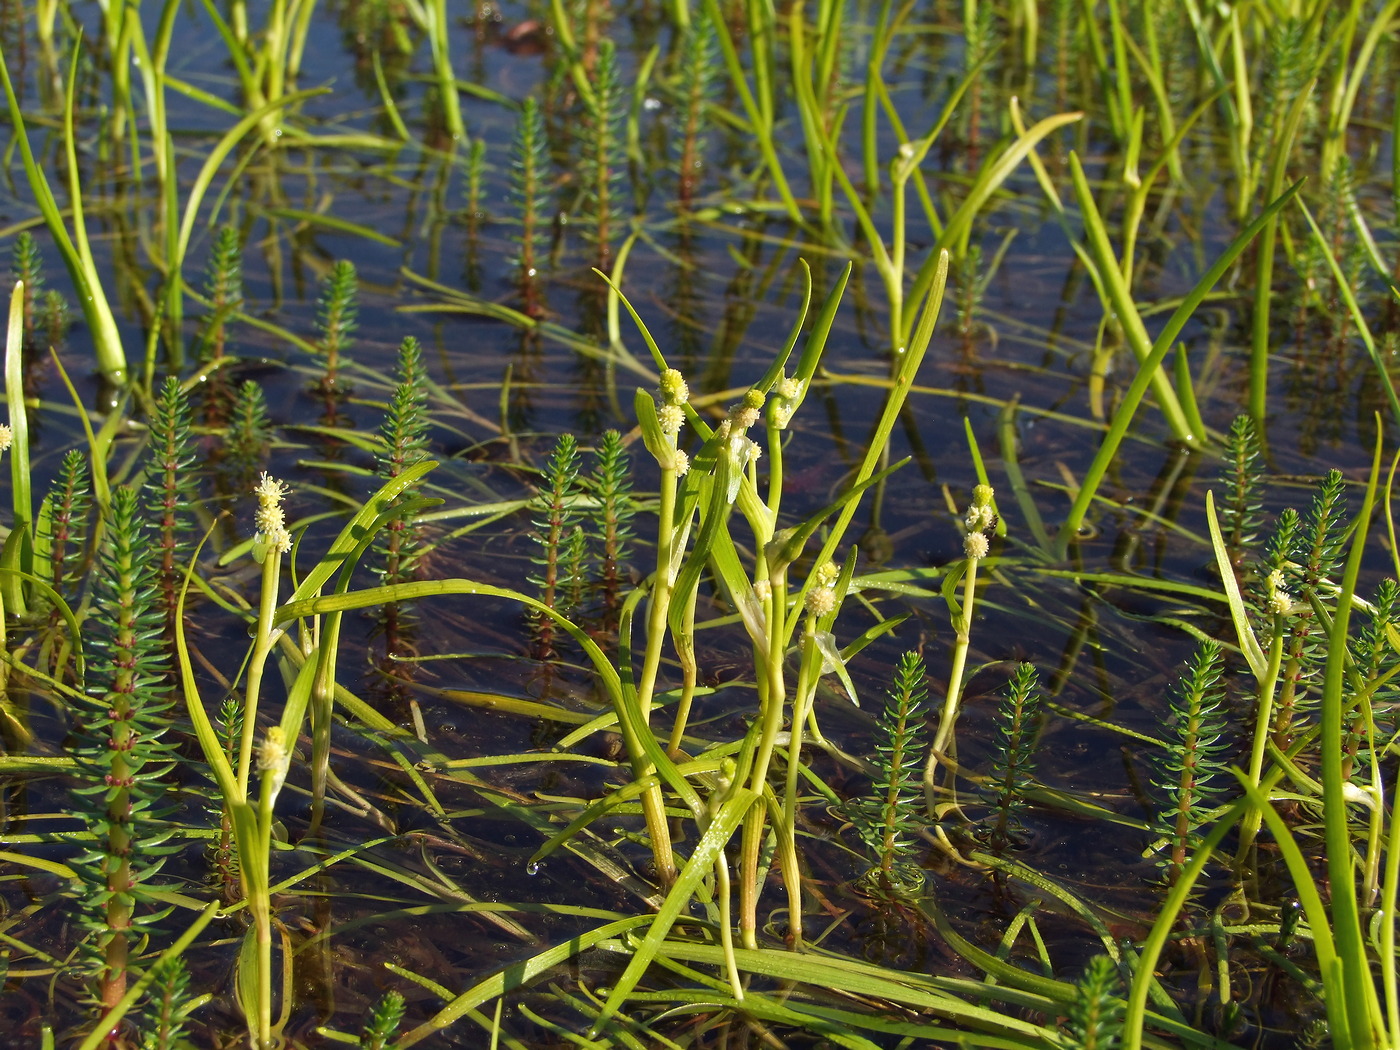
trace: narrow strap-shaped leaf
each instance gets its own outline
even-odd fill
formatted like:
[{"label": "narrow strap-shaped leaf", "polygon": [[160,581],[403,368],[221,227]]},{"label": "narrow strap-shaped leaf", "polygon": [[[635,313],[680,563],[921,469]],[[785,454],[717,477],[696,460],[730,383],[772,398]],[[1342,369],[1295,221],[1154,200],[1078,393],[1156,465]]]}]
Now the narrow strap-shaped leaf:
[{"label": "narrow strap-shaped leaf", "polygon": [[433,596],[456,595],[485,595],[515,601],[549,617],[578,643],[589,658],[599,678],[618,711],[620,723],[663,779],[680,797],[693,813],[703,813],[706,807],[697,793],[662,750],[636,710],[635,697],[626,690],[616,669],[594,639],[565,616],[523,592],[462,579],[414,581],[339,594],[305,597],[283,604],[274,615],[274,624],[281,625],[301,617],[378,606],[393,601],[414,601]]},{"label": "narrow strap-shaped leaf", "polygon": [[459,995],[426,1021],[400,1036],[394,1044],[395,1050],[405,1050],[453,1024],[476,1007],[525,984],[556,966],[601,942],[623,934],[651,920],[651,915],[639,915],[610,922],[551,947],[519,963],[515,963],[477,983]]},{"label": "narrow strap-shaped leaf", "polygon": [[1176,920],[1208,861],[1227,833],[1242,817],[1251,803],[1248,798],[1242,798],[1233,804],[1204,838],[1191,859],[1182,871],[1163,904],[1136,961],[1134,978],[1129,989],[1122,1033],[1123,1050],[1142,1050],[1147,1001],[1152,986],[1156,984],[1156,966],[1161,954],[1176,928]]},{"label": "narrow strap-shaped leaf", "polygon": [[218,523],[216,522],[209,527],[186,568],[184,578],[177,601],[174,623],[177,662],[188,714],[206,761],[210,768],[225,804],[230,805],[241,797],[236,776],[205,708],[194,674],[194,663],[190,656],[185,629],[185,602],[199,554]]},{"label": "narrow strap-shaped leaf", "polygon": [[1361,338],[1376,369],[1396,421],[1400,423],[1400,402],[1387,365],[1382,358],[1348,279],[1342,270],[1328,242],[1305,203],[1300,200],[1299,205],[1312,231],[1316,245],[1320,248],[1332,274],[1339,294],[1345,303]]},{"label": "narrow strap-shaped leaf", "polygon": [[1295,196],[1304,182],[1300,179],[1261,212],[1249,226],[1237,236],[1186,296],[1161,331],[1119,404],[1107,434],[1084,476],[1069,513],[1059,530],[1056,541],[1056,555],[1062,559],[1067,552],[1070,540],[1076,535],[1103,478],[1114,460],[1156,370],[1172,347],[1185,324],[1235,260],[1275,214]]},{"label": "narrow strap-shaped leaf", "polygon": [[609,995],[593,1027],[595,1033],[603,1028],[623,1004],[660,948],[682,910],[687,907],[701,881],[716,863],[727,863],[723,855],[724,848],[758,797],[757,793],[745,788],[739,788],[720,808],[671,888],[661,909],[653,920],[646,936]]},{"label": "narrow strap-shaped leaf", "polygon": [[1213,549],[1230,613],[1241,648],[1256,680],[1262,682],[1268,674],[1268,659],[1264,653],[1251,626],[1239,587],[1232,561],[1220,527],[1213,497],[1213,491],[1206,491],[1206,513]]},{"label": "narrow strap-shaped leaf", "polygon": [[885,480],[909,462],[912,457],[906,457],[862,481],[847,488],[835,501],[809,517],[799,525],[780,532],[769,545],[770,565],[785,566],[800,558],[808,539],[821,527],[826,520],[873,486]]},{"label": "narrow strap-shaped leaf", "polygon": [[[374,535],[372,524],[389,506],[396,497],[429,473],[438,465],[436,461],[426,460],[409,468],[384,484],[346,524],[325,555],[300,583],[289,599],[284,609],[319,592],[353,552]],[[279,610],[278,623],[285,622],[289,617],[283,616]]]}]

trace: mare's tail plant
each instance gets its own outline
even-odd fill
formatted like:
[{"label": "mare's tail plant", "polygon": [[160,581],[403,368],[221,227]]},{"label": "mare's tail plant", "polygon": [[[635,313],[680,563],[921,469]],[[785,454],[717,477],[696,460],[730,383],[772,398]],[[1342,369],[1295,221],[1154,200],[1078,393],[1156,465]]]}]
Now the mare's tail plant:
[{"label": "mare's tail plant", "polygon": [[190,1045],[186,1036],[186,1018],[193,1005],[189,993],[189,973],[184,959],[178,955],[160,959],[153,967],[154,973],[138,1025],[143,1034],[142,1050],[173,1050]]},{"label": "mare's tail plant", "polygon": [[1022,663],[1017,666],[998,709],[996,746],[991,785],[996,794],[993,800],[993,814],[988,840],[994,850],[1004,849],[1012,843],[1019,826],[1019,815],[1026,805],[1025,793],[1033,782],[1040,698],[1036,670],[1032,664]]},{"label": "mare's tail plant", "polygon": [[954,324],[964,353],[970,352],[977,327],[976,315],[982,301],[986,280],[982,272],[982,250],[980,244],[973,241],[954,263],[956,286],[956,315]]},{"label": "mare's tail plant", "polygon": [[615,45],[611,39],[600,41],[593,77],[592,97],[588,102],[586,142],[583,147],[582,202],[592,225],[592,237],[595,249],[595,266],[604,271],[609,269],[617,184],[622,176],[621,124],[624,101],[622,86],[618,72]]},{"label": "mare's tail plant", "polygon": [[267,454],[272,436],[272,427],[268,414],[265,397],[260,385],[255,380],[246,380],[237,391],[225,437],[224,447],[228,460],[238,474],[249,479]]},{"label": "mare's tail plant", "polygon": [[243,307],[244,296],[241,241],[237,229],[225,225],[217,232],[207,265],[205,284],[205,296],[208,301],[209,311],[202,321],[198,357],[202,364],[214,364],[222,360],[225,352],[227,322]]},{"label": "mare's tail plant", "polygon": [[324,357],[324,373],[317,387],[325,399],[327,420],[333,423],[338,417],[338,406],[349,391],[340,376],[343,356],[349,347],[353,333],[357,326],[358,308],[358,279],[354,265],[347,260],[339,260],[333,266],[324,282],[319,306],[318,325],[320,331],[319,348]]},{"label": "mare's tail plant", "polygon": [[60,345],[71,321],[68,302],[60,291],[45,288],[42,257],[35,240],[27,230],[18,235],[12,248],[12,272],[15,279],[22,287],[23,344],[26,349],[38,349]]},{"label": "mare's tail plant", "polygon": [[80,592],[91,565],[89,546],[93,501],[87,454],[74,448],[64,455],[58,474],[40,506],[35,531],[35,569],[46,577],[58,599],[49,610],[49,626],[41,646],[38,665],[56,679],[63,680],[69,663],[78,648],[78,642],[64,624],[65,612],[78,606]]},{"label": "mare's tail plant", "polygon": [[390,1046],[405,1013],[405,1001],[401,993],[390,990],[375,1005],[358,1041],[358,1046],[363,1050],[385,1050]]},{"label": "mare's tail plant", "polygon": [[706,147],[706,132],[709,121],[708,104],[714,89],[716,46],[715,35],[708,8],[702,7],[693,16],[689,27],[684,33],[680,50],[679,92],[682,115],[680,139],[676,149],[677,176],[676,195],[682,208],[688,208],[699,185]]},{"label": "mare's tail plant", "polygon": [[173,644],[173,629],[180,583],[193,529],[189,509],[196,495],[195,450],[190,432],[191,411],[186,393],[177,378],[167,377],[151,411],[149,452],[144,489],[146,510],[155,528],[155,545],[158,555],[154,570],[157,604],[165,620],[167,642]]},{"label": "mare's tail plant", "polygon": [[623,570],[632,533],[631,523],[635,513],[635,505],[632,494],[631,463],[620,432],[608,429],[604,434],[597,453],[592,480],[592,487],[598,506],[594,525],[599,553],[598,581],[602,590],[605,615],[610,619],[616,610],[623,581]]},{"label": "mare's tail plant", "polygon": [[28,231],[22,231],[16,238],[12,248],[12,273],[15,280],[23,283],[23,332],[26,345],[32,345],[36,334],[36,305],[44,282],[42,258],[36,242]]},{"label": "mare's tail plant", "polygon": [[1400,702],[1400,654],[1391,642],[1400,616],[1400,589],[1395,580],[1387,578],[1378,585],[1367,622],[1354,646],[1356,672],[1355,680],[1360,687],[1349,703],[1344,734],[1342,776],[1349,781],[1365,762],[1375,744],[1372,738],[1377,718],[1393,733],[1396,707]]},{"label": "mare's tail plant", "polygon": [[209,373],[203,398],[203,415],[208,424],[218,425],[227,422],[232,398],[225,372],[228,322],[244,306],[244,296],[241,241],[238,231],[230,226],[223,226],[217,233],[207,264],[204,293],[209,308],[200,325],[197,359]]},{"label": "mare's tail plant", "polygon": [[1249,551],[1253,550],[1262,526],[1261,501],[1264,484],[1262,455],[1256,426],[1252,417],[1241,413],[1234,421],[1226,444],[1222,477],[1224,495],[1219,508],[1223,536],[1230,559],[1236,570],[1240,570]]},{"label": "mare's tail plant", "polygon": [[919,773],[924,730],[927,681],[923,658],[913,651],[903,654],[895,673],[893,685],[878,717],[875,746],[873,795],[851,806],[851,818],[876,865],[860,881],[875,897],[899,899],[917,896],[923,886],[924,872],[913,860],[924,819],[918,804],[921,795]]},{"label": "mare's tail plant", "polygon": [[[538,570],[529,577],[536,588],[538,599],[546,609],[567,614],[577,591],[577,579],[582,567],[579,551],[586,537],[574,506],[579,490],[579,456],[576,438],[565,433],[559,439],[546,467],[544,482],[537,503],[534,538],[540,552],[532,559]],[[535,621],[537,655],[544,661],[554,656],[555,624],[549,616],[540,615]]]},{"label": "mare's tail plant", "polygon": [[[1270,725],[1261,728],[1273,735],[1275,745],[1286,751],[1317,698],[1311,687],[1326,656],[1321,644],[1326,625],[1318,624],[1317,611],[1335,580],[1340,561],[1346,528],[1344,497],[1345,485],[1341,472],[1332,470],[1323,481],[1306,518],[1295,526],[1281,515],[1279,532],[1273,545],[1268,586],[1272,587],[1274,603],[1282,614],[1280,627],[1285,633],[1279,690]],[[1278,598],[1286,594],[1288,607]]]},{"label": "mare's tail plant", "polygon": [[[427,377],[418,340],[409,336],[401,342],[398,359],[399,380],[381,431],[383,447],[377,455],[379,476],[384,482],[393,479],[426,458],[428,416],[425,405]],[[381,579],[386,586],[416,579],[419,532],[412,518],[406,515],[389,520],[377,541]],[[382,610],[387,653],[394,656],[399,650],[402,609],[399,602],[386,602]],[[417,497],[417,488],[408,488],[399,498],[404,503]]]},{"label": "mare's tail plant", "polygon": [[72,322],[72,317],[68,302],[62,293],[54,289],[48,289],[44,293],[36,321],[39,330],[43,336],[43,346],[54,347],[61,345]]},{"label": "mare's tail plant", "polygon": [[[964,60],[967,73],[973,76],[981,64],[989,59],[1000,45],[994,5],[990,3],[970,3],[964,5]],[[968,104],[964,112],[963,137],[964,152],[968,166],[975,169],[979,162],[982,116],[991,106],[991,100],[996,90],[991,75],[977,76],[968,94]]]},{"label": "mare's tail plant", "polygon": [[66,453],[60,465],[59,474],[41,505],[38,551],[47,555],[49,581],[65,600],[75,600],[78,588],[87,573],[86,549],[92,503],[92,488],[87,456],[80,449],[73,449]]},{"label": "mare's tail plant", "polygon": [[1165,751],[1157,758],[1157,771],[1154,782],[1166,807],[1156,816],[1154,828],[1165,843],[1165,854],[1160,861],[1168,887],[1175,884],[1191,857],[1200,847],[1200,828],[1208,822],[1224,785],[1226,760],[1221,755],[1229,745],[1223,702],[1223,659],[1218,642],[1201,643],[1173,698],[1171,720],[1174,738],[1166,743]]},{"label": "mare's tail plant", "polygon": [[[216,801],[210,808],[219,828],[218,834],[206,851],[209,881],[218,888],[220,899],[226,904],[233,904],[241,898],[240,861],[235,841],[232,821],[228,808]],[[244,723],[244,709],[241,699],[235,694],[230,693],[221,704],[218,719],[218,740],[224,760],[234,767],[238,762],[238,749]]]},{"label": "mare's tail plant", "polygon": [[169,669],[160,636],[162,613],[154,598],[154,545],[142,521],[140,495],[124,485],[113,491],[94,588],[93,611],[86,625],[88,673],[75,754],[87,781],[73,792],[83,816],[96,835],[92,848],[74,863],[88,898],[83,920],[91,932],[97,999],[104,1011],[115,1007],[126,993],[130,947],[161,916],[150,895],[150,882],[173,847],[164,844],[169,834],[162,797],[169,788],[160,781],[174,765],[170,744],[161,739],[169,725]]},{"label": "mare's tail plant", "polygon": [[1069,1004],[1065,1050],[1114,1050],[1118,1045],[1123,1026],[1124,1007],[1120,975],[1113,960],[1106,954],[1092,958],[1074,989],[1074,996]]},{"label": "mare's tail plant", "polygon": [[548,170],[548,152],[543,120],[536,99],[528,95],[522,102],[518,120],[512,160],[511,192],[517,211],[519,227],[515,260],[518,286],[524,312],[531,317],[543,316],[544,308],[540,293],[539,278],[544,256],[547,195],[545,182]]},{"label": "mare's tail plant", "polygon": [[480,227],[487,217],[482,193],[486,145],[483,139],[478,137],[473,139],[467,151],[466,172],[465,214],[466,240],[463,274],[464,285],[470,292],[479,292],[481,288],[481,272],[479,246]]},{"label": "mare's tail plant", "polygon": [[[938,765],[943,758],[951,756],[956,721],[960,710],[966,664],[975,605],[978,565],[989,553],[988,533],[995,528],[994,492],[990,485],[980,484],[974,488],[973,499],[964,523],[967,530],[964,542],[965,562],[949,577],[944,590],[956,635],[946,698],[939,715],[938,727],[926,762],[923,779],[926,809],[931,818],[938,819],[944,807],[938,802],[936,777]],[[965,588],[961,606],[953,595],[960,577]]]}]

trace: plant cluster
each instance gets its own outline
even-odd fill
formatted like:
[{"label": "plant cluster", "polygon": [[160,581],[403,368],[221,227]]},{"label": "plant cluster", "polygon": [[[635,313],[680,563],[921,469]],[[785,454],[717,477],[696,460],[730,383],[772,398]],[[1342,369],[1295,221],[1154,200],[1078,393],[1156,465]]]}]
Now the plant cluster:
[{"label": "plant cluster", "polygon": [[[82,1047],[348,1044],[381,1049],[488,1038],[492,1045],[1174,1047],[1266,1045],[1279,1001],[1333,1047],[1400,1046],[1400,837],[1392,790],[1400,662],[1400,571],[1384,452],[1400,420],[1393,373],[1400,109],[1391,86],[1400,0],[1232,4],[969,0],[961,5],[574,2],[475,10],[467,27],[443,0],[346,0],[333,12],[369,116],[320,87],[318,4],[104,5],[86,14],[46,0],[6,14],[0,61],[18,192],[4,366],[8,482],[0,558],[0,857],[19,874],[0,882],[1,993],[47,1000],[23,1036]],[[1073,259],[1054,323],[1033,330],[1004,310],[1032,214]],[[1046,841],[1070,830],[1130,873],[1071,872]],[[1124,791],[1085,791],[1064,766],[1087,750],[1126,773]],[[216,41],[231,76],[213,88],[182,60],[183,33]],[[1298,510],[1290,458],[1332,443],[1338,459]],[[924,441],[922,405],[955,403],[967,444]],[[410,202],[398,231],[376,229],[344,199],[345,195]],[[359,301],[398,283],[405,338]],[[288,298],[316,298],[309,337],[278,323]],[[1162,452],[1162,474],[1140,492],[1135,446]],[[1146,666],[1187,635],[1196,651],[1180,668]],[[1192,488],[1202,461],[1222,462],[1218,492]],[[1070,426],[1084,438],[1069,455],[1039,437]],[[1057,400],[1020,382],[1054,373],[1068,386]],[[486,348],[504,330],[513,349],[498,371]],[[1225,192],[1200,198],[1198,161]],[[339,965],[367,942],[374,966]],[[70,338],[66,291],[84,322]]]}]

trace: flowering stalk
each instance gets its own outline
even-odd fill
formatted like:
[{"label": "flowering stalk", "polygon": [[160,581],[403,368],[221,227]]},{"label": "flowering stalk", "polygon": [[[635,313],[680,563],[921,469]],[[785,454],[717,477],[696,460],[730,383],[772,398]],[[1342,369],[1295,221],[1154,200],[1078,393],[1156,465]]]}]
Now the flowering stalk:
[{"label": "flowering stalk", "polygon": [[238,758],[238,787],[241,798],[247,799],[261,681],[267,659],[282,630],[273,628],[273,616],[277,607],[278,585],[282,555],[291,549],[291,537],[286,527],[281,502],[290,489],[264,472],[254,491],[259,500],[255,520],[257,530],[253,544],[253,556],[262,566],[262,582],[253,651],[249,663],[242,734]]},{"label": "flowering stalk", "polygon": [[241,744],[238,757],[237,792],[233,800],[235,831],[239,849],[240,877],[254,926],[255,1003],[244,1004],[256,1048],[272,1046],[272,942],[269,870],[273,805],[290,765],[290,751],[281,726],[269,727],[257,760],[260,788],[251,830],[246,825],[250,802],[249,783],[261,682],[267,659],[283,630],[274,627],[281,559],[292,546],[281,504],[289,488],[264,472],[254,492],[258,499],[252,553],[263,569],[258,615],[245,689]]},{"label": "flowering stalk", "polygon": [[685,419],[684,407],[689,399],[688,385],[679,371],[667,368],[660,377],[661,404],[657,407],[656,414],[665,443],[658,460],[661,471],[659,494],[657,560],[648,610],[647,648],[637,689],[639,705],[644,718],[649,719],[661,657],[661,641],[664,636],[677,568],[675,554],[676,535],[675,520],[676,497],[679,481],[689,470],[689,458],[677,446],[680,429]]},{"label": "flowering stalk", "polygon": [[[759,422],[766,398],[760,390],[751,388],[716,431],[719,452],[715,483],[724,487],[724,497],[730,505],[738,501],[754,532],[756,553],[753,591],[763,610],[759,623],[749,625],[754,638],[758,690],[760,731],[748,775],[750,788],[758,798],[762,795],[786,709],[786,687],[784,661],[787,636],[788,557],[770,558],[769,545],[773,538],[777,507],[749,498],[739,499],[746,473],[754,492],[757,488],[757,461],[761,453],[759,445],[747,436],[747,430]],[[740,931],[745,948],[757,948],[757,900],[760,888],[758,870],[767,812],[760,804],[748,812],[741,837],[740,900]],[[797,879],[790,827],[780,829],[789,884]],[[769,476],[779,475],[779,492],[781,463],[779,459]],[[774,417],[770,409],[769,429],[772,433]]]},{"label": "flowering stalk", "polygon": [[[9,652],[6,623],[9,611],[6,607],[4,588],[0,588],[0,649]],[[7,699],[10,666],[8,662],[0,661],[0,702]],[[13,443],[13,429],[7,424],[0,424],[0,454],[8,451]]]},{"label": "flowering stalk", "polygon": [[[800,765],[805,723],[811,710],[818,681],[823,668],[822,636],[835,616],[839,603],[836,587],[841,572],[833,562],[826,561],[813,571],[814,585],[808,589],[804,599],[805,617],[798,677],[792,712],[784,800],[784,823],[789,832],[796,827]],[[793,876],[785,880],[789,901],[789,926],[795,947],[803,942],[801,879],[797,877],[794,865]],[[785,853],[784,864],[795,863],[795,842],[790,832],[785,838],[792,847],[791,854]]]},{"label": "flowering stalk", "polygon": [[[689,471],[689,458],[677,445],[689,395],[688,385],[679,371],[667,368],[662,372],[659,385],[660,405],[656,405],[644,392],[638,391],[638,402],[646,401],[659,431],[648,442],[648,448],[657,459],[661,470],[659,492],[657,558],[648,605],[646,648],[636,693],[638,708],[643,722],[649,721],[661,658],[661,651],[677,572],[675,507],[679,479]],[[669,830],[660,789],[656,787],[643,794],[642,801],[656,866],[663,885],[669,885],[676,875]],[[650,764],[638,756],[632,756],[638,777],[652,773]],[[673,734],[673,744],[679,741]]]},{"label": "flowering stalk", "polygon": [[[1273,722],[1275,702],[1283,659],[1288,617],[1293,608],[1293,600],[1284,587],[1285,581],[1282,570],[1276,568],[1265,577],[1266,603],[1271,625],[1271,637],[1264,674],[1258,679],[1255,728],[1246,782],[1257,789],[1262,785],[1264,761]],[[1248,854],[1260,827],[1263,813],[1256,807],[1251,807],[1242,819],[1237,857],[1242,860]]]},{"label": "flowering stalk", "polygon": [[939,759],[946,754],[952,743],[954,729],[960,708],[975,600],[976,581],[979,564],[988,554],[989,542],[985,533],[995,527],[996,515],[993,506],[993,488],[988,485],[977,485],[974,490],[973,502],[965,520],[968,531],[965,537],[964,594],[961,610],[949,597],[956,639],[946,698],[940,713],[938,727],[926,762],[923,779],[926,809],[931,819],[938,819],[936,775]]}]

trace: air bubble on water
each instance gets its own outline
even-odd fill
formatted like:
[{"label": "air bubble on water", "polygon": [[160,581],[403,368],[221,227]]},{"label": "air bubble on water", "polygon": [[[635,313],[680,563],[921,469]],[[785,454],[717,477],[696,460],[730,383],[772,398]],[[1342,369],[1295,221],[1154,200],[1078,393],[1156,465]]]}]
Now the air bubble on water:
[{"label": "air bubble on water", "polygon": [[536,861],[530,861],[526,866],[525,870],[527,875],[534,876],[538,874],[540,869],[540,864]]}]

